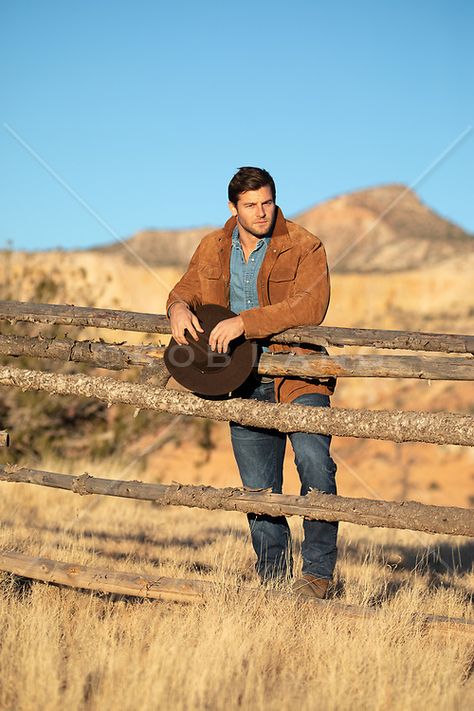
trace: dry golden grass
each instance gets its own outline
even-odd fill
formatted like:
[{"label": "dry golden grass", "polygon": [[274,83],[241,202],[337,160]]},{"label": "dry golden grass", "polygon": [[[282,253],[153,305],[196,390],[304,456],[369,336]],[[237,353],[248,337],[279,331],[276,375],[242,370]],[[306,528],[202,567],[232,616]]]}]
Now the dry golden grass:
[{"label": "dry golden grass", "polygon": [[[36,555],[112,569],[223,582],[203,605],[124,600],[25,581],[0,572],[0,665],[1,671],[0,708],[5,709],[283,709],[456,709],[472,707],[474,696],[472,641],[466,636],[425,631],[413,618],[413,613],[430,613],[472,619],[469,597],[474,577],[469,568],[469,543],[462,539],[341,525],[340,552],[332,596],[345,603],[380,606],[380,615],[369,621],[354,621],[336,615],[329,604],[323,613],[302,607],[292,596],[283,602],[265,599],[258,589],[244,515],[160,507],[141,502],[88,497],[33,486],[2,483],[0,547]],[[81,465],[76,461],[70,468],[119,477],[121,464]],[[245,600],[235,589],[240,582],[257,589],[255,596]],[[298,552],[300,521],[291,521]],[[44,468],[67,471],[51,461]]]}]

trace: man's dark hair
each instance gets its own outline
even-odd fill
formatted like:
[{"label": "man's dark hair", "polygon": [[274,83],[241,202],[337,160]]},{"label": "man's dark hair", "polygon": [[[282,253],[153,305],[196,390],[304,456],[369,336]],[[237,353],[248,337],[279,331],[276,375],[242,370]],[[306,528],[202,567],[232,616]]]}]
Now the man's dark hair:
[{"label": "man's dark hair", "polygon": [[272,177],[266,170],[255,167],[241,167],[231,180],[228,187],[228,200],[236,207],[238,198],[241,193],[251,190],[257,190],[268,185],[271,189],[274,202],[276,198],[276,190],[274,181]]}]

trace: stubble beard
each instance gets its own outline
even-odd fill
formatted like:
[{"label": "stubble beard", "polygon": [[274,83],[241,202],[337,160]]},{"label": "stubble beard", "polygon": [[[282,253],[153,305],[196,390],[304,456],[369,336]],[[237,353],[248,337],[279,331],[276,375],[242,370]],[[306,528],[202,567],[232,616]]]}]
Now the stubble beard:
[{"label": "stubble beard", "polygon": [[248,225],[239,218],[241,217],[237,217],[238,222],[245,231],[257,239],[261,239],[267,236],[272,232],[275,221],[275,217],[266,225],[262,225],[262,231],[258,231],[254,226]]}]

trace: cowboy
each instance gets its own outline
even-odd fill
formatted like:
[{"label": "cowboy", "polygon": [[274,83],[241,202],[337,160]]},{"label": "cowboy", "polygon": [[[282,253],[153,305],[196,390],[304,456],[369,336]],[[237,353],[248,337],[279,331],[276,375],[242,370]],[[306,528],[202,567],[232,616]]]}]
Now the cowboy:
[{"label": "cowboy", "polygon": [[[198,246],[184,275],[169,294],[166,308],[175,342],[184,347],[189,336],[196,341],[202,336],[203,329],[195,312],[202,304],[214,304],[229,308],[234,313],[218,321],[208,335],[208,347],[217,355],[226,353],[235,339],[259,339],[260,344],[273,335],[292,327],[321,324],[328,308],[330,291],[328,269],[324,247],[318,238],[285,217],[276,203],[275,181],[266,170],[254,167],[241,167],[228,185],[228,203],[232,216],[223,227],[205,236]],[[231,442],[243,485],[248,490],[282,493],[283,463],[287,435],[292,443],[303,496],[314,488],[327,493],[336,493],[335,475],[336,466],[330,454],[331,436],[298,432],[285,434],[275,430],[244,426],[230,421]],[[301,595],[324,598],[335,567],[338,522],[303,520],[304,539],[302,545],[302,576],[293,583],[293,590]],[[292,576],[293,560],[289,526],[285,517],[274,517],[250,513],[248,517],[252,542],[257,557],[256,570],[262,582],[287,579]],[[258,376],[255,371],[231,395],[269,402],[294,403],[307,406],[329,407],[335,383],[333,378],[305,380],[289,377],[270,378]],[[288,351],[288,347],[280,343],[262,347],[273,352]],[[292,352],[303,353],[308,349],[296,347]]]}]

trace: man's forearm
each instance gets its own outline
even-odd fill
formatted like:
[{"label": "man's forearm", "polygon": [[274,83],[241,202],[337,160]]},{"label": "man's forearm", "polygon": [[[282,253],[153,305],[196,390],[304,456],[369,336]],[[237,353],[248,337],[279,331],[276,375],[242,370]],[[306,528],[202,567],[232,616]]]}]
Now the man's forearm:
[{"label": "man's forearm", "polygon": [[274,304],[254,308],[241,312],[246,338],[264,338],[291,328],[306,325],[319,325],[323,320],[328,310],[330,293],[329,281],[327,278],[321,286],[319,293],[312,293],[304,292],[288,298]]},{"label": "man's forearm", "polygon": [[328,308],[330,296],[330,282],[325,251],[322,244],[318,241],[299,263],[293,286],[293,294],[267,305],[254,308],[241,312],[244,325],[246,338],[264,338],[294,327],[306,325],[318,325],[323,321]]},{"label": "man's forearm", "polygon": [[322,321],[325,315],[327,309],[316,307],[310,311],[305,308],[303,319],[301,316],[303,312],[299,299],[296,304],[293,300],[286,300],[286,301],[267,306],[254,308],[240,313],[244,326],[245,337],[249,339],[254,338],[265,338],[281,332],[291,328],[306,325],[319,325]]}]

